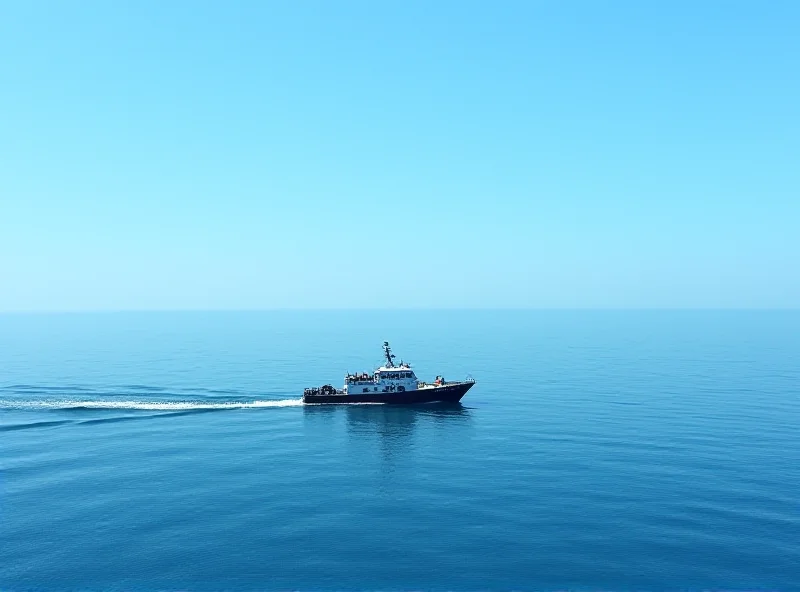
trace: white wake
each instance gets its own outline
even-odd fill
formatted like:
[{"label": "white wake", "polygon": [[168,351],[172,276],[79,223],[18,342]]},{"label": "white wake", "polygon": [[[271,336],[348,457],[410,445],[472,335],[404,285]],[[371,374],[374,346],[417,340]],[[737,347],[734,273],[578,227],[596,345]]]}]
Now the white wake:
[{"label": "white wake", "polygon": [[24,400],[0,400],[0,408],[13,409],[106,409],[129,410],[169,411],[188,410],[239,409],[278,407],[292,407],[305,405],[302,399],[270,400],[264,400],[248,402],[207,402],[185,401],[142,401],[78,400],[70,399],[68,400],[52,400],[46,401]]}]

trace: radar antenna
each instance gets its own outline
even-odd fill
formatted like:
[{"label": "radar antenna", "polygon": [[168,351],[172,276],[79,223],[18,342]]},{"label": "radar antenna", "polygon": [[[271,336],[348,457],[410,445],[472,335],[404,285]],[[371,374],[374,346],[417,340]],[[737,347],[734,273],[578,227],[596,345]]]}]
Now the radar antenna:
[{"label": "radar antenna", "polygon": [[390,349],[388,341],[384,341],[383,347],[387,362],[387,367],[392,368],[394,367],[393,359],[395,358],[395,355],[391,353],[391,349]]}]

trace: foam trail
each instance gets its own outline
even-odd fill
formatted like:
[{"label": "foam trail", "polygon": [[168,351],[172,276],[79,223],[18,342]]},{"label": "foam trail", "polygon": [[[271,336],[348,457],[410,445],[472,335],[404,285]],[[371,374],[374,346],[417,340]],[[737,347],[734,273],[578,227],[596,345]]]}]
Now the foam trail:
[{"label": "foam trail", "polygon": [[214,409],[236,409],[303,406],[303,399],[287,399],[285,400],[263,400],[248,402],[220,402],[164,401],[159,402],[147,401],[71,400],[29,401],[22,401],[0,400],[0,408],[13,409],[96,409],[164,411]]}]

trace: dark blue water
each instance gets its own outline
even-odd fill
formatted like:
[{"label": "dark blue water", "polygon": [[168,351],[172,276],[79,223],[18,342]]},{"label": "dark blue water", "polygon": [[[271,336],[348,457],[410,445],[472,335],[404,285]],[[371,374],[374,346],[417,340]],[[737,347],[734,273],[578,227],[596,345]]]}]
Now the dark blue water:
[{"label": "dark blue water", "polygon": [[[210,590],[303,589],[561,590],[800,589],[800,312],[275,312],[0,316],[0,587],[4,590]],[[381,406],[303,407],[298,399],[305,386],[340,382],[347,371],[369,370],[381,361],[380,345],[385,338],[422,378],[472,376],[478,381],[460,406],[401,408]]]}]

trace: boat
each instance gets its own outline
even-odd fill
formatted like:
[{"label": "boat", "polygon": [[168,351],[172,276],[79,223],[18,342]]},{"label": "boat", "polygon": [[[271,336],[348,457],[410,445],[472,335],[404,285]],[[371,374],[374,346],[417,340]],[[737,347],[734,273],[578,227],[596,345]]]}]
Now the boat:
[{"label": "boat", "polygon": [[410,365],[402,360],[397,364],[388,342],[383,342],[385,363],[373,371],[353,374],[349,373],[345,376],[343,388],[337,389],[330,384],[304,389],[303,402],[309,404],[354,404],[372,403],[395,404],[450,403],[459,402],[476,381],[469,377],[462,381],[445,381],[442,376],[436,376],[434,381],[430,383],[419,380]]}]

